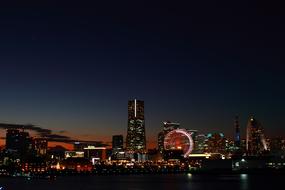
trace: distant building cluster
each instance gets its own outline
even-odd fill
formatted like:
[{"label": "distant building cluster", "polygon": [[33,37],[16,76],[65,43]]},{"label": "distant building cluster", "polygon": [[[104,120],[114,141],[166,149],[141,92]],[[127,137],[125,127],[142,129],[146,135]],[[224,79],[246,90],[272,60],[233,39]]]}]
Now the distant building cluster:
[{"label": "distant building cluster", "polygon": [[[205,134],[198,133],[198,130],[190,130],[186,128],[182,128],[179,123],[174,123],[169,121],[163,122],[163,129],[158,135],[158,150],[164,157],[169,154],[168,151],[179,152],[180,147],[188,147],[184,150],[184,154],[188,149],[191,149],[187,156],[191,156],[197,154],[219,154],[228,157],[239,155],[254,156],[259,156],[269,154],[270,150],[270,146],[276,147],[272,141],[270,144],[270,139],[266,138],[262,127],[259,121],[257,121],[254,117],[250,117],[248,124],[246,128],[246,139],[242,139],[240,129],[239,119],[236,115],[234,122],[234,136],[233,140],[226,138],[222,132],[217,132]],[[187,138],[187,133],[174,136],[168,136],[173,131],[177,131],[178,129],[187,131],[192,138],[194,142],[194,148],[191,147],[191,139]],[[170,139],[166,139],[171,137],[172,146],[168,146]],[[279,144],[280,150],[282,149]]]},{"label": "distant building cluster", "polygon": [[[162,122],[161,130],[158,134],[157,139],[157,149],[147,149],[145,124],[144,101],[135,99],[128,101],[128,119],[126,140],[122,134],[112,136],[112,146],[111,148],[99,142],[91,142],[79,141],[73,143],[73,150],[67,150],[60,146],[52,147],[48,148],[48,139],[42,138],[31,137],[28,131],[24,126],[8,124],[6,131],[6,144],[0,155],[0,171],[19,173],[38,173],[50,171],[61,171],[90,172],[109,165],[126,168],[145,167],[150,167],[149,163],[154,164],[157,171],[163,171],[162,165],[166,168],[178,164],[180,168],[184,167],[186,163],[189,168],[200,168],[204,167],[213,168],[218,167],[214,164],[212,166],[210,160],[226,160],[232,163],[228,165],[234,169],[240,169],[259,166],[271,168],[285,168],[285,139],[281,137],[275,138],[266,138],[262,124],[255,118],[250,116],[246,129],[246,136],[244,140],[241,136],[241,128],[239,122],[239,118],[236,116],[233,123],[233,138],[228,138],[221,132],[201,133],[197,130],[191,129],[184,127],[178,122],[166,121]],[[149,168],[150,172],[154,168]]]},{"label": "distant building cluster", "polygon": [[21,158],[27,158],[32,155],[40,156],[45,155],[46,155],[48,146],[48,143],[46,139],[42,138],[36,138],[30,137],[28,132],[24,131],[24,129],[20,130],[21,129],[7,129],[6,132],[6,151],[10,153],[14,153],[16,155]]}]

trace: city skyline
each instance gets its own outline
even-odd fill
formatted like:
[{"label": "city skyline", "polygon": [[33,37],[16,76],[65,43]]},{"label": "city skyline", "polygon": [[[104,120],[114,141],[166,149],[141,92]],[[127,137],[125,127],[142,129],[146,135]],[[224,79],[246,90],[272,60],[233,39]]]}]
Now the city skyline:
[{"label": "city skyline", "polygon": [[[113,8],[103,2],[89,7],[80,3],[60,6],[39,2],[31,6],[25,4],[16,7],[12,6],[2,7],[0,25],[0,63],[1,67],[0,84],[2,91],[0,95],[0,123],[32,124],[52,130],[57,134],[85,140],[101,140],[109,143],[113,134],[126,134],[127,118],[126,101],[136,98],[145,100],[145,110],[147,141],[154,144],[162,122],[167,120],[180,122],[182,127],[199,130],[203,133],[210,131],[222,131],[228,136],[233,137],[232,127],[235,114],[240,116],[241,135],[244,139],[248,119],[252,114],[261,121],[268,136],[285,134],[284,110],[285,82],[283,61],[284,27],[281,16],[274,12],[266,12],[276,15],[271,17],[266,14],[261,7],[257,7],[249,2],[249,6],[237,5],[229,5],[230,10],[213,2],[206,3],[192,2],[184,6],[174,3],[165,2],[164,6],[156,2],[149,6],[143,3],[134,5],[118,3]],[[2,131],[1,137],[5,137]]]},{"label": "city skyline", "polygon": [[45,190],[100,189],[213,189],[225,190],[256,189],[276,189],[282,185],[282,178],[285,173],[285,69],[285,17],[282,2],[268,1],[215,1],[211,0],[195,1],[108,1],[38,1],[2,2],[0,9],[0,190],[13,189]]},{"label": "city skyline", "polygon": [[[58,145],[62,145],[68,149],[72,149],[75,142],[80,141],[78,142],[102,143],[102,145],[112,147],[113,141],[114,136],[122,136],[122,138],[126,138],[126,141],[123,141],[124,147],[130,150],[136,150],[136,148],[128,148],[128,139],[127,141],[128,132],[124,134],[112,134],[108,137],[108,141],[103,141],[98,139],[90,139],[88,140],[72,138],[72,136],[58,134],[50,129],[42,128],[38,126],[34,126],[30,124],[14,124],[0,123],[0,129],[17,129],[32,132],[32,136],[43,138],[49,141],[50,147]],[[143,150],[145,150],[153,148],[160,149],[159,141],[160,137],[158,137],[163,131],[167,130],[167,126],[172,131],[172,125],[178,128],[190,130],[196,130],[200,134],[221,133],[225,134],[224,131],[219,130],[215,131],[211,130],[203,132],[192,128],[185,128],[184,126],[180,126],[180,123],[167,121],[162,121],[160,129],[157,134],[151,134],[149,136],[156,135],[156,139],[151,142],[146,140]],[[246,127],[240,127],[239,121],[239,117],[236,115],[233,120],[232,131],[232,135],[226,135],[227,140],[232,140],[236,144],[236,139],[243,140],[247,141],[247,135],[249,128],[249,123],[253,121],[257,121],[262,128],[262,131],[264,131],[263,125],[252,115],[249,116]],[[144,119],[144,101],[135,99],[128,101],[128,124],[127,131],[129,130],[129,127],[137,127],[132,125],[129,126],[130,121],[133,119],[143,119],[143,129],[145,132]],[[285,137],[281,134],[274,136],[267,135],[267,133],[262,132],[263,138]],[[147,138],[147,135],[143,132],[143,138]],[[138,145],[129,145],[129,147],[136,146]],[[6,139],[2,137],[2,141],[5,141]],[[139,146],[144,144],[143,140]],[[136,135],[134,136],[128,138],[135,138]],[[1,146],[6,143],[2,143]],[[239,136],[237,139],[237,135]]]}]

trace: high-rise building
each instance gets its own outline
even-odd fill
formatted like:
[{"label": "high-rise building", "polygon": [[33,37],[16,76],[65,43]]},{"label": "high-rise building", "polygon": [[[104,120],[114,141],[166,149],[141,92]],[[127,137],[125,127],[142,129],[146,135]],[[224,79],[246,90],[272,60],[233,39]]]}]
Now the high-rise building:
[{"label": "high-rise building", "polygon": [[225,138],[223,133],[209,133],[207,136],[207,141],[206,152],[209,153],[216,153],[225,154],[226,152],[226,146],[227,142],[226,138]]},{"label": "high-rise building", "polygon": [[158,142],[157,140],[158,144],[158,149],[160,153],[163,153],[164,147],[164,133],[162,130],[160,133],[159,131],[158,138]]},{"label": "high-rise building", "polygon": [[11,150],[19,150],[20,144],[20,131],[17,129],[7,129],[6,134],[6,149]]},{"label": "high-rise building", "polygon": [[20,131],[19,129],[7,129],[6,134],[6,149],[9,150],[14,151],[18,153],[22,156],[26,155],[28,153],[32,150],[32,140],[29,136],[29,133],[24,131]]},{"label": "high-rise building", "polygon": [[256,156],[262,154],[262,152],[267,150],[267,145],[263,129],[259,121],[258,121],[253,117],[251,117],[248,122],[246,134],[246,150],[248,155],[251,155]]},{"label": "high-rise building", "polygon": [[123,148],[123,135],[114,135],[112,138],[112,147],[113,151],[122,150]]},{"label": "high-rise building", "polygon": [[180,123],[176,123],[168,121],[164,121],[166,122],[163,122],[163,131],[161,131],[158,135],[158,149],[160,153],[162,153],[164,149],[164,138],[166,135],[168,133],[173,130],[178,129],[180,127]]},{"label": "high-rise building", "polygon": [[238,115],[237,117],[236,115],[234,124],[235,130],[234,143],[236,148],[239,149],[240,149],[241,141],[240,128],[239,119]]},{"label": "high-rise building", "polygon": [[36,155],[38,156],[42,156],[46,155],[48,146],[48,142],[47,139],[41,138],[37,138],[33,139],[33,148],[35,152]]},{"label": "high-rise building", "polygon": [[195,140],[194,147],[195,145],[194,152],[195,153],[201,154],[205,152],[207,144],[206,143],[207,138],[206,135],[202,134],[197,134],[199,135],[196,135],[194,139]]},{"label": "high-rise building", "polygon": [[136,100],[130,100],[128,103],[128,125],[126,143],[126,148],[128,151],[141,152],[145,152],[146,150],[146,144],[145,127],[144,106],[144,101],[138,100],[134,99]]}]

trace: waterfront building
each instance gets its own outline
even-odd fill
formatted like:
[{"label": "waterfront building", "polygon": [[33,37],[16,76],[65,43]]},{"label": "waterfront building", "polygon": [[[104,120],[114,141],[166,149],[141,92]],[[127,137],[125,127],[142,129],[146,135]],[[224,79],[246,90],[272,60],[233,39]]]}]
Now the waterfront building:
[{"label": "waterfront building", "polygon": [[80,157],[75,158],[71,157],[68,158],[62,161],[59,168],[71,171],[78,172],[91,172],[93,167],[91,163],[88,159]]},{"label": "waterfront building", "polygon": [[206,135],[202,134],[199,134],[195,136],[194,141],[194,153],[201,154],[203,154],[205,151],[207,144],[206,145],[207,139]]},{"label": "waterfront building", "polygon": [[226,148],[227,142],[226,138],[225,138],[223,133],[209,133],[207,136],[207,145],[206,152],[209,153],[214,153],[225,154],[226,152]]},{"label": "waterfront building", "polygon": [[99,147],[103,146],[102,142],[98,142],[100,141],[96,142],[92,141],[93,142],[84,142],[76,141],[78,142],[74,142],[73,147],[74,147],[73,150],[76,151],[84,151],[84,148],[86,148],[90,146]]},{"label": "waterfront building", "polygon": [[240,130],[239,117],[237,116],[235,117],[234,126],[235,130],[234,141],[235,147],[238,149],[240,149],[241,143],[241,137]]},{"label": "waterfront building", "polygon": [[41,138],[34,138],[33,141],[33,150],[35,151],[35,155],[38,156],[43,156],[47,154],[48,143],[47,139]]},{"label": "waterfront building", "polygon": [[10,151],[17,153],[21,158],[24,156],[25,156],[32,151],[32,138],[30,138],[29,133],[24,131],[25,130],[13,129],[7,129],[6,134],[6,148],[9,152]]},{"label": "waterfront building", "polygon": [[161,131],[158,135],[158,149],[160,153],[163,153],[164,147],[164,139],[167,134],[172,131],[176,129],[179,129],[180,127],[180,123],[177,123],[168,121],[164,121],[163,124],[163,131]]},{"label": "waterfront building", "polygon": [[84,158],[84,152],[82,151],[65,151],[65,158],[71,158],[69,157],[74,158]]},{"label": "waterfront building", "polygon": [[145,126],[144,105],[144,101],[139,100],[135,99],[136,100],[130,100],[128,103],[128,125],[126,143],[126,147],[127,151],[138,152],[145,152],[146,150],[146,145]]},{"label": "waterfront building", "polygon": [[93,164],[96,161],[105,161],[107,158],[107,150],[106,152],[107,148],[105,147],[101,147],[89,146],[84,148],[84,152],[85,158],[89,158],[87,159],[92,160]]},{"label": "waterfront building", "polygon": [[42,173],[47,171],[48,170],[48,166],[46,161],[41,157],[35,157],[33,156],[26,159],[22,160],[21,164],[21,168],[22,172],[29,173],[31,172],[35,174],[36,173]]},{"label": "waterfront building", "polygon": [[268,149],[266,141],[264,134],[263,127],[262,127],[260,122],[255,119],[254,117],[250,117],[249,121],[248,122],[246,134],[246,148],[247,154],[253,156],[257,156],[261,154]]}]

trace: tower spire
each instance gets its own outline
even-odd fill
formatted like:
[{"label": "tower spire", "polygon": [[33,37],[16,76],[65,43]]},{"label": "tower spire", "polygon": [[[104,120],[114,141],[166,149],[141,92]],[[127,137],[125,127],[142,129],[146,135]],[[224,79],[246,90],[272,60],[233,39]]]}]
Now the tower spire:
[{"label": "tower spire", "polygon": [[237,115],[236,114],[234,123],[235,131],[235,138],[234,136],[235,146],[236,148],[240,149],[241,139],[240,131],[239,116]]}]

